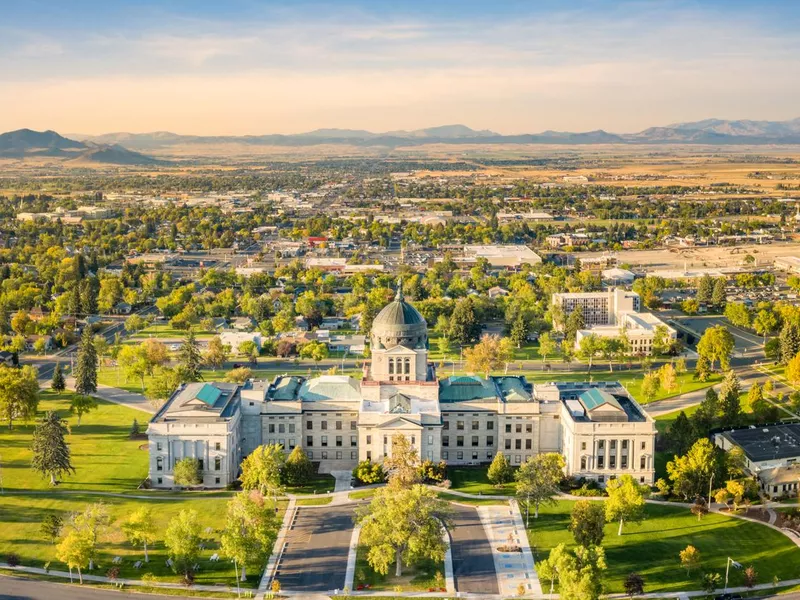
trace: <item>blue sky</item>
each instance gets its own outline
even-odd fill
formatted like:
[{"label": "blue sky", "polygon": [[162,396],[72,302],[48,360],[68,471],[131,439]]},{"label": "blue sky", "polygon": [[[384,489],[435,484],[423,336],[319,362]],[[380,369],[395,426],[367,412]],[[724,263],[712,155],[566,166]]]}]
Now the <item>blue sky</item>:
[{"label": "blue sky", "polygon": [[800,116],[800,2],[768,0],[762,2],[649,0],[614,2],[605,0],[500,2],[440,1],[261,2],[253,0],[212,1],[0,1],[0,131],[23,127],[85,133],[165,130],[199,134],[290,133],[322,127],[366,128],[373,130],[411,129],[456,122],[506,133],[531,132],[547,129],[633,131],[652,125],[705,118],[789,119]]}]

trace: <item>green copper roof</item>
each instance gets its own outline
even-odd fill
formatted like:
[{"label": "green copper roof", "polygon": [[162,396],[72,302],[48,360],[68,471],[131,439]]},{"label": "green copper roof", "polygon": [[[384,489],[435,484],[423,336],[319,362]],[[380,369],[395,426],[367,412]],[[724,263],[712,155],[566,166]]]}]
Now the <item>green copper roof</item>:
[{"label": "green copper roof", "polygon": [[440,393],[439,397],[441,402],[453,402],[493,398],[497,398],[497,388],[492,380],[488,380],[478,376],[454,376],[440,381]]},{"label": "green copper roof", "polygon": [[219,398],[222,392],[218,388],[206,382],[195,395],[195,398],[210,406],[213,406]]},{"label": "green copper roof", "polygon": [[492,377],[497,383],[503,398],[506,402],[529,402],[533,399],[531,393],[527,388],[522,377],[512,376]]},{"label": "green copper roof", "polygon": [[287,401],[296,399],[297,392],[304,380],[303,378],[291,376],[282,376],[275,385],[271,395],[271,399],[280,401],[282,400]]},{"label": "green copper roof", "polygon": [[623,410],[620,404],[614,396],[603,390],[596,388],[592,388],[582,393],[578,398],[588,411],[594,410],[594,409],[606,404],[611,405],[620,410]]}]

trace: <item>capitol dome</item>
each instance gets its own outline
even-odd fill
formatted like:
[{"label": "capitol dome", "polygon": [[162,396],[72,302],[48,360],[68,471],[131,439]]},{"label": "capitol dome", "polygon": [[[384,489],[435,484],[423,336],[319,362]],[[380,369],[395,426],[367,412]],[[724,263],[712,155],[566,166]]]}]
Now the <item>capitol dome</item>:
[{"label": "capitol dome", "polygon": [[381,310],[372,322],[371,343],[373,349],[387,349],[399,345],[414,349],[427,347],[427,323],[418,310],[404,300],[401,287],[399,287],[395,299]]}]

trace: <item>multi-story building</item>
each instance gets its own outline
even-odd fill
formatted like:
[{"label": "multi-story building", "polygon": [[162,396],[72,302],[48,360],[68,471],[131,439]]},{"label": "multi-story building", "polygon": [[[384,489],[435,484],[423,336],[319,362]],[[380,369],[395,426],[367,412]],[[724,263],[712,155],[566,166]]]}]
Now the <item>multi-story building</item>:
[{"label": "multi-story building", "polygon": [[602,292],[556,293],[552,295],[552,303],[561,307],[564,314],[568,315],[577,309],[582,310],[585,326],[614,324],[619,314],[629,312],[638,312],[640,308],[640,298],[637,293],[620,289],[614,289]]},{"label": "multi-story building", "polygon": [[[541,452],[564,452],[567,459],[567,474],[603,480],[628,472],[646,483],[653,483],[652,458],[642,464],[641,455],[651,456],[655,433],[653,422],[618,383],[530,385],[523,377],[501,376],[496,377],[460,376],[437,379],[434,365],[428,361],[427,323],[417,310],[398,293],[397,297],[374,318],[370,339],[371,360],[360,379],[335,374],[311,378],[283,375],[270,382],[250,381],[241,386],[222,383],[188,384],[178,389],[152,420],[148,429],[150,452],[150,476],[153,487],[173,487],[172,470],[176,461],[188,456],[202,459],[205,487],[221,487],[235,480],[241,459],[261,444],[280,444],[288,451],[299,445],[322,472],[351,469],[361,460],[381,461],[391,455],[393,437],[403,434],[423,459],[461,465],[489,463],[500,450],[516,465]],[[590,403],[588,393],[601,389],[603,402],[584,404],[585,412],[580,416],[574,401]],[[609,458],[595,459],[603,451]]]}]

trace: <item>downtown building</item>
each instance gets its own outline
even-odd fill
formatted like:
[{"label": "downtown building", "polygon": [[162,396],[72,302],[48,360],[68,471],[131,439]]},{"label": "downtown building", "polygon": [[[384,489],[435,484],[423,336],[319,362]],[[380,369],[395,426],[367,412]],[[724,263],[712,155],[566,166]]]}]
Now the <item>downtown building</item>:
[{"label": "downtown building", "polygon": [[217,382],[187,384],[178,389],[149,422],[150,481],[154,488],[173,488],[173,466],[185,456],[200,459],[204,488],[224,487],[237,479],[240,461],[261,444],[280,444],[288,452],[299,445],[321,472],[351,469],[364,460],[379,462],[391,455],[393,436],[404,435],[423,459],[455,465],[479,465],[491,462],[497,452],[503,452],[514,466],[542,452],[560,452],[566,457],[566,475],[594,479],[602,483],[625,473],[648,485],[654,483],[653,457],[656,429],[653,421],[620,384],[611,382],[530,384],[523,376],[482,377],[470,375],[438,379],[434,365],[428,361],[427,323],[417,310],[399,294],[375,318],[370,336],[371,358],[360,379],[342,375],[327,375],[311,378],[283,375],[271,381],[249,381],[242,385]]}]

